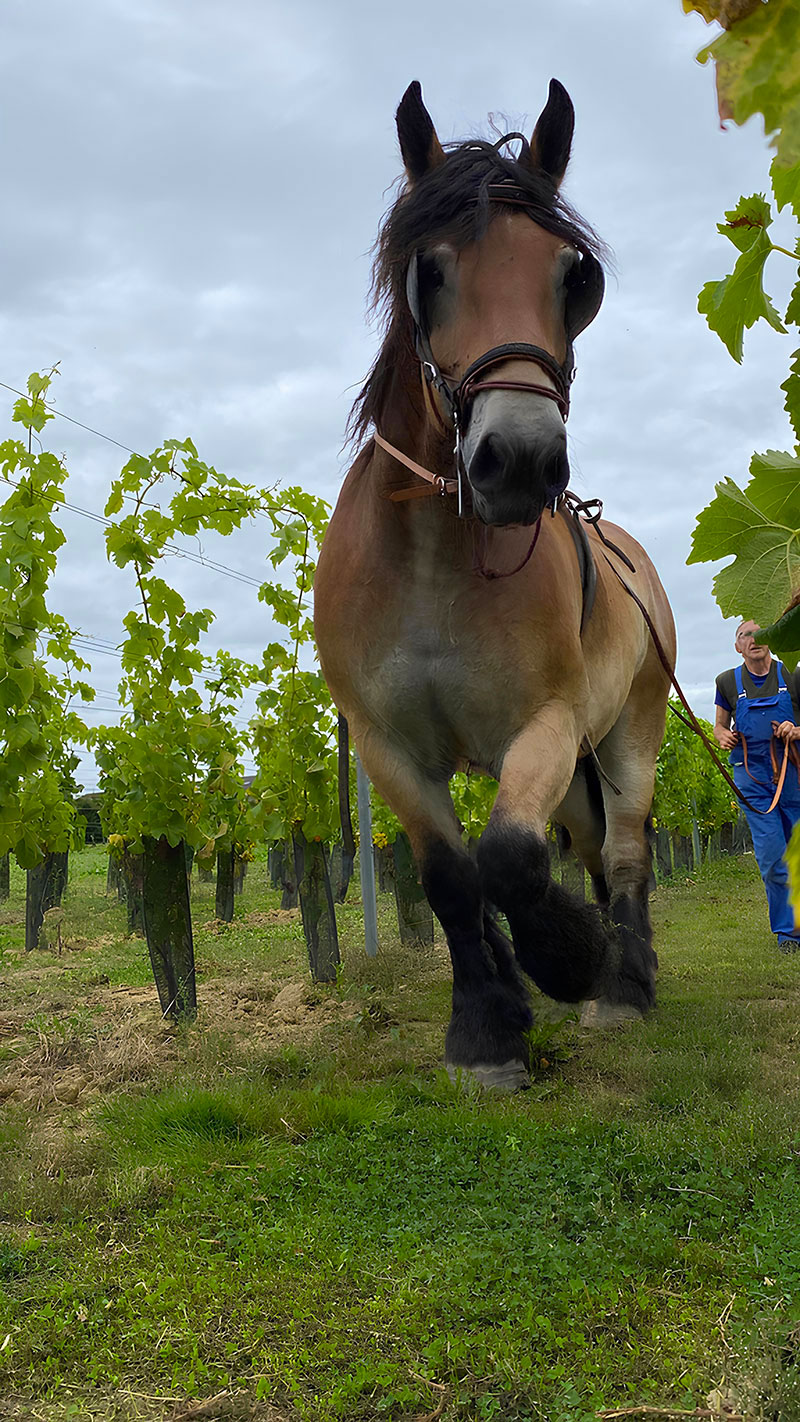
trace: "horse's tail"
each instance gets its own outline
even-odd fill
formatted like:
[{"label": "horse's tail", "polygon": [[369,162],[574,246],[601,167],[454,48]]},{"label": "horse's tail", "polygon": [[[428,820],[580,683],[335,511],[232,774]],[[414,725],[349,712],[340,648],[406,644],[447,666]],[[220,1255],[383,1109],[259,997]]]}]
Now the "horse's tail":
[{"label": "horse's tail", "polygon": [[604,801],[600,776],[593,757],[587,755],[581,763],[584,771],[588,798],[593,816],[602,829],[601,844],[605,837],[606,821]]}]

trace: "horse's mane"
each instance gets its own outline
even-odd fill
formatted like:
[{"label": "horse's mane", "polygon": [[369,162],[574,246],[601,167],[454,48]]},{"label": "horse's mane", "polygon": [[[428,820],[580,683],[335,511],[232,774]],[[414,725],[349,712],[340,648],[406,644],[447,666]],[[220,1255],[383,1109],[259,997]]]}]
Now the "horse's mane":
[{"label": "horse's mane", "polygon": [[[483,235],[490,221],[489,184],[509,179],[528,196],[537,224],[602,261],[608,256],[605,247],[591,228],[562,198],[549,177],[529,163],[501,155],[499,149],[504,143],[475,139],[449,146],[446,159],[411,187],[404,189],[384,219],[375,245],[369,308],[382,318],[385,341],[352,408],[348,423],[348,441],[359,442],[380,420],[398,365],[407,365],[414,354],[413,322],[405,297],[406,272],[414,251],[434,240],[445,240],[460,250]],[[523,145],[522,159],[529,156],[528,144]]]}]

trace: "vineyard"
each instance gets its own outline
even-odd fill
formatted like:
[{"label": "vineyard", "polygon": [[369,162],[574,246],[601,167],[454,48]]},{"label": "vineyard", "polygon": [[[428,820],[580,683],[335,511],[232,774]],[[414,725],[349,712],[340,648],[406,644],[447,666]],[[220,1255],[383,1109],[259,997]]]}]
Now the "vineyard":
[{"label": "vineyard", "polygon": [[[163,438],[149,454],[132,452],[83,515],[102,527],[107,561],[93,587],[132,593],[112,655],[120,662],[112,715],[89,724],[97,693],[86,637],[56,610],[70,472],[56,449],[55,367],[29,375],[0,446],[0,1112],[0,1414],[21,1422],[377,1422],[582,1422],[689,1417],[731,1422],[800,1422],[800,1057],[800,954],[776,953],[746,818],[686,717],[687,701],[671,698],[647,829],[652,851],[652,910],[659,961],[657,1008],[611,1033],[585,1031],[575,1008],[531,990],[530,1090],[507,1099],[443,1071],[442,1039],[454,988],[447,944],[423,891],[406,830],[370,784],[318,667],[312,628],[314,578],[331,506],[296,483],[250,484],[208,462],[191,438]],[[682,0],[723,31],[700,58],[715,65],[720,119],[741,124],[759,113],[772,140],[771,193],[739,197],[717,229],[735,251],[731,273],[702,286],[697,310],[737,363],[757,322],[781,335],[800,326],[800,283],[780,310],[764,288],[768,260],[798,268],[800,248],[773,239],[777,223],[800,214],[797,0]],[[712,584],[722,616],[753,618],[789,668],[800,659],[800,447],[754,453],[746,487],[727,475],[697,519],[688,563],[728,561]],[[182,592],[169,560],[184,560],[257,589],[265,652],[253,661],[212,645],[218,612]],[[465,845],[474,856],[498,789],[489,775],[457,773],[450,786]],[[581,900],[593,887],[561,825],[546,830],[551,878]],[[256,579],[206,555],[258,528],[269,573]],[[781,389],[793,439],[800,438],[800,351]],[[800,903],[800,832],[785,852]],[[81,755],[97,768],[97,791],[84,793]]]}]

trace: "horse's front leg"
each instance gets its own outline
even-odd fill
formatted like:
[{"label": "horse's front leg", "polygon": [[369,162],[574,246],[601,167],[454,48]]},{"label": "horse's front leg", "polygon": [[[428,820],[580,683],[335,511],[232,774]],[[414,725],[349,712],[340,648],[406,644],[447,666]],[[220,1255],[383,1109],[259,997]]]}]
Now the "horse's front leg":
[{"label": "horse's front leg", "polygon": [[565,795],[574,774],[579,737],[573,710],[563,705],[549,703],[512,743],[505,757],[495,807],[478,848],[478,860],[483,893],[507,915],[519,964],[544,992],[557,1000],[574,1002],[599,995],[608,972],[610,944],[597,909],[579,901],[550,879],[549,858],[545,835],[548,820]]},{"label": "horse's front leg", "polygon": [[372,729],[354,733],[364,767],[377,789],[398,816],[408,833],[428,899],[445,932],[453,970],[452,1014],[446,1037],[446,1065],[453,1078],[461,1069],[474,1075],[483,1085],[497,1090],[514,1091],[529,1085],[527,1033],[533,1020],[527,995],[509,943],[485,909],[477,865],[465,850],[446,781],[435,781],[384,737]]}]

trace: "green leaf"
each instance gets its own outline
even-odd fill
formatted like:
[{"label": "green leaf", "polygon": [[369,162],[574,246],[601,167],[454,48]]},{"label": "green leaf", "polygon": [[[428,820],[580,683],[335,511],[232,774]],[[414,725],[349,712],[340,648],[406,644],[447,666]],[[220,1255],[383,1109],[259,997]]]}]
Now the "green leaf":
[{"label": "green leaf", "polygon": [[698,310],[705,315],[710,328],[718,334],[735,360],[740,363],[742,358],[744,330],[753,326],[758,319],[764,319],[780,333],[785,331],[775,308],[763,289],[763,270],[766,259],[773,247],[764,229],[758,229],[752,243],[740,256],[731,275],[719,282],[709,282],[702,289],[698,299]]},{"label": "green leaf", "polygon": [[789,417],[796,439],[800,445],[800,349],[793,354],[789,377],[780,387],[785,393],[784,407]]},{"label": "green leaf", "polygon": [[764,231],[771,225],[772,217],[771,208],[763,194],[755,194],[748,198],[741,197],[735,208],[725,213],[726,222],[718,225],[717,230],[734,244],[740,252],[749,249],[759,231]]},{"label": "green leaf", "polygon": [[785,531],[777,528],[763,530],[743,545],[733,563],[722,569],[714,579],[714,594],[724,616],[750,617],[764,626],[784,609],[800,584],[800,538],[796,533],[787,538]]},{"label": "green leaf", "polygon": [[745,487],[745,497],[770,520],[793,529],[800,528],[800,459],[783,451],[768,450],[765,454],[754,453],[750,465],[751,480]]},{"label": "green leaf", "polygon": [[800,218],[800,162],[788,167],[781,165],[776,156],[771,164],[770,173],[774,195],[779,210],[783,210],[786,205],[790,206],[798,218]]},{"label": "green leaf", "polygon": [[790,609],[774,623],[760,628],[760,636],[774,654],[782,660],[791,671],[800,661],[800,605]]},{"label": "green leaf", "polygon": [[768,526],[770,521],[750,501],[732,479],[728,478],[715,485],[716,498],[698,516],[695,529],[692,536],[692,550],[686,563],[709,561],[735,554],[744,540],[760,529]]},{"label": "green leaf", "polygon": [[715,499],[698,517],[689,562],[706,561],[733,555],[735,560],[718,573],[714,581],[714,593],[724,614],[750,617],[765,626],[775,621],[791,601],[800,583],[800,463],[791,455],[769,450],[765,455],[754,455],[751,465],[751,480],[742,492],[730,478],[717,485]]},{"label": "green leaf", "polygon": [[732,119],[741,126],[755,113],[763,114],[766,133],[775,135],[772,141],[776,151],[776,164],[786,172],[800,163],[800,106],[797,101],[800,88],[800,50],[797,39],[800,28],[800,0],[769,0],[769,4],[759,4],[748,17],[736,22],[697,58],[711,57],[716,61],[719,114],[722,120]]}]

